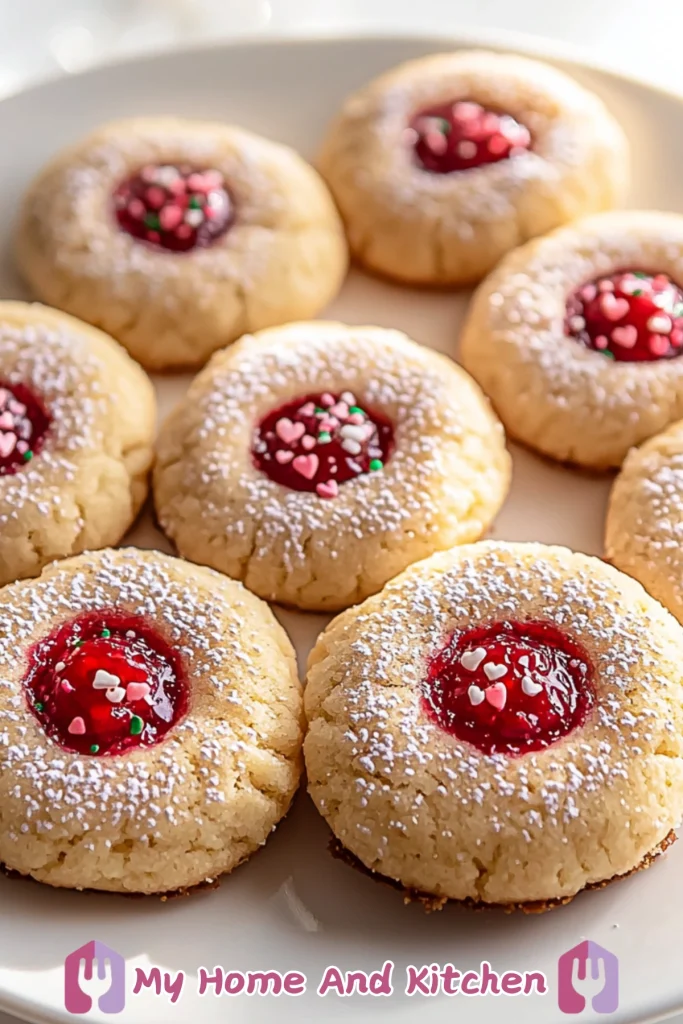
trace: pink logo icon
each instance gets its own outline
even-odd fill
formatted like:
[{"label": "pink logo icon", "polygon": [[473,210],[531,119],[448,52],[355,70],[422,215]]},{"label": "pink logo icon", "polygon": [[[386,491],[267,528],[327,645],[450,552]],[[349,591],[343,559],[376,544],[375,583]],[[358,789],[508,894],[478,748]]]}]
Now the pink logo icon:
[{"label": "pink logo icon", "polygon": [[567,1014],[580,1014],[589,1004],[596,1013],[606,1014],[615,1012],[619,1006],[618,985],[618,958],[607,950],[592,941],[584,940],[561,956],[558,962],[558,1002],[560,1010]]},{"label": "pink logo icon", "polygon": [[115,1014],[121,1012],[125,1006],[125,960],[117,952],[100,942],[92,940],[67,956],[64,967],[65,997],[65,1009],[72,1014],[86,1014],[96,1005],[103,1014]]}]

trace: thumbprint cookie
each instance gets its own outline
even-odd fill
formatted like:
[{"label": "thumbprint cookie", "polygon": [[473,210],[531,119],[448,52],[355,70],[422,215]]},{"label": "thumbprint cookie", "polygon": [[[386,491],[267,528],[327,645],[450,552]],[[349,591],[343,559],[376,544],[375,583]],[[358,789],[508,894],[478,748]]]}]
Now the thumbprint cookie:
[{"label": "thumbprint cookie", "polygon": [[346,272],[347,256],[342,226],[330,195],[317,173],[291,149],[230,125],[168,119],[135,118],[105,125],[54,159],[28,187],[15,240],[20,268],[38,297],[108,331],[143,365],[154,370],[201,366],[212,353],[246,332],[299,317],[314,316],[336,293]]},{"label": "thumbprint cookie", "polygon": [[513,247],[581,216],[620,205],[628,182],[628,151],[623,132],[599,99],[557,69],[523,57],[475,50],[426,56],[389,71],[349,97],[330,129],[318,162],[343,215],[352,254],[371,270],[407,283],[458,285],[479,280]]},{"label": "thumbprint cookie", "polygon": [[371,872],[440,905],[447,900],[539,910],[572,899],[581,889],[599,886],[645,866],[670,843],[683,813],[683,687],[680,669],[682,628],[638,583],[599,560],[561,548],[530,544],[484,542],[439,553],[400,574],[379,594],[333,620],[310,654],[305,699],[308,730],[304,748],[310,794],[344,851]]},{"label": "thumbprint cookie", "polygon": [[489,395],[511,436],[555,459],[597,469],[620,466],[629,450],[683,417],[683,251],[683,216],[659,212],[623,211],[589,217],[532,242],[510,254],[476,292],[462,336],[462,362]]},{"label": "thumbprint cookie", "polygon": [[667,607],[683,623],[683,427],[683,422],[678,422],[628,455],[612,489],[608,509],[606,529],[606,556],[618,568],[640,581],[649,593]]},{"label": "thumbprint cookie", "polygon": [[501,428],[479,388],[456,364],[393,330],[314,322],[292,324],[251,335],[215,356],[162,427],[153,482],[159,522],[182,556],[238,578],[262,598],[313,610],[341,609],[380,589],[397,571],[435,551],[482,536],[505,498],[511,467]]},{"label": "thumbprint cookie", "polygon": [[147,494],[155,431],[156,405],[152,384],[141,369],[109,336],[67,315],[36,304],[0,301],[0,584],[38,574],[47,562],[83,551],[118,543],[133,522]]},{"label": "thumbprint cookie", "polygon": [[37,580],[8,585],[0,593],[0,861],[10,870],[57,887],[149,894],[174,892],[210,882],[238,865],[263,844],[286,812],[298,785],[301,770],[302,700],[291,643],[267,606],[235,581],[156,552],[122,549],[83,555],[51,565]]}]

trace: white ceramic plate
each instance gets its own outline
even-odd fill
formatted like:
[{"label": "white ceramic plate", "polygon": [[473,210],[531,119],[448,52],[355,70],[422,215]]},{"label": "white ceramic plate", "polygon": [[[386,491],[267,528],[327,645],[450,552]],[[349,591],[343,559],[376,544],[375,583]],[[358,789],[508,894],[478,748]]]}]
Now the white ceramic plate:
[{"label": "white ceramic plate", "polygon": [[[457,1016],[471,1024],[491,1024],[504,1017],[527,1024],[557,1024],[564,1019],[557,1006],[556,975],[558,955],[587,937],[617,953],[621,966],[621,1004],[610,1020],[622,1024],[659,1020],[683,1007],[683,978],[678,961],[683,915],[683,842],[648,873],[580,897],[568,907],[540,917],[467,912],[453,907],[427,917],[418,906],[404,907],[398,894],[331,859],[326,850],[328,831],[303,792],[289,817],[260,854],[224,882],[219,892],[166,903],[55,891],[38,885],[0,879],[0,1007],[34,1022],[73,1020],[63,1007],[63,959],[89,939],[100,939],[128,958],[130,975],[138,964],[188,974],[181,999],[173,1005],[148,993],[132,997],[117,1019],[132,1024],[232,1021],[236,1024],[318,1019],[409,1022],[418,1015],[425,1024],[440,1024]],[[43,86],[0,104],[1,173],[0,222],[3,243],[0,289],[2,297],[24,296],[9,255],[10,231],[20,194],[28,179],[52,153],[106,119],[129,115],[172,114],[234,121],[313,155],[325,124],[345,94],[379,72],[409,57],[465,43],[384,38],[229,46],[148,59]],[[523,451],[515,451],[514,488],[493,532],[497,538],[561,543],[598,554],[609,481],[554,467]],[[642,84],[563,61],[564,68],[602,95],[632,137],[635,167],[631,205],[683,210],[683,101]],[[328,314],[348,321],[400,327],[418,340],[456,357],[458,328],[467,297],[398,289],[353,272]],[[451,963],[468,970],[486,959],[498,970],[543,970],[551,981],[549,995],[524,998],[405,997],[402,982],[407,964]],[[308,975],[309,991],[301,998],[197,997],[196,974],[201,965],[231,969],[297,969]],[[371,970],[393,959],[396,993],[389,998],[316,996],[315,989],[326,966]],[[326,619],[282,612],[281,618],[297,646],[302,661]],[[147,517],[131,534],[133,544],[167,548]],[[158,381],[164,410],[186,387],[187,377]],[[587,1009],[581,1021],[605,1020]],[[112,1020],[96,1011],[88,1020]]]}]

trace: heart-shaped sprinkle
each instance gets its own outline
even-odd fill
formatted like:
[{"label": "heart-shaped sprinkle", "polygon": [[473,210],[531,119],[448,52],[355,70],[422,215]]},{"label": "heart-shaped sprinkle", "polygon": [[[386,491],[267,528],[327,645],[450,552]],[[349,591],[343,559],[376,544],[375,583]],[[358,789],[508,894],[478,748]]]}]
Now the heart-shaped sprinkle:
[{"label": "heart-shaped sprinkle", "polygon": [[344,421],[349,415],[349,407],[344,401],[340,401],[328,409],[328,413]]},{"label": "heart-shaped sprinkle", "polygon": [[294,457],[294,453],[289,450],[281,449],[275,451],[275,458],[278,463],[282,465],[288,464]]},{"label": "heart-shaped sprinkle", "polygon": [[310,401],[301,406],[298,411],[300,415],[305,416],[310,416],[314,415],[315,411],[315,404],[311,401]]},{"label": "heart-shaped sprinkle", "polygon": [[656,356],[661,356],[666,355],[669,350],[669,340],[667,336],[660,334],[653,334],[648,338],[648,343],[651,353]]},{"label": "heart-shaped sprinkle", "polygon": [[81,735],[85,734],[86,730],[84,719],[80,716],[74,718],[68,726],[68,733],[75,735]]},{"label": "heart-shaped sprinkle", "polygon": [[524,655],[518,658],[518,664],[522,665],[525,669],[529,667],[529,655]]},{"label": "heart-shaped sprinkle", "polygon": [[126,692],[126,696],[128,700],[133,701],[144,699],[149,695],[151,689],[148,683],[141,682],[132,682],[127,685]]},{"label": "heart-shaped sprinkle", "polygon": [[522,681],[522,689],[525,694],[529,696],[535,696],[543,690],[543,686],[535,682],[529,677],[525,676]]},{"label": "heart-shaped sprinkle", "polygon": [[478,647],[476,649],[464,652],[460,659],[460,663],[467,671],[475,671],[486,657],[487,652],[484,648]]},{"label": "heart-shaped sprinkle", "polygon": [[321,404],[324,408],[328,408],[335,405],[335,398],[331,393],[326,392],[321,395]]},{"label": "heart-shaped sprinkle", "polygon": [[612,340],[617,344],[628,349],[632,348],[637,344],[638,334],[637,328],[633,325],[624,325],[626,326],[616,327],[612,332]]},{"label": "heart-shaped sprinkle", "polygon": [[646,325],[648,330],[654,333],[663,334],[668,334],[671,330],[673,325],[669,316],[665,314],[653,314],[648,320]]},{"label": "heart-shaped sprinkle", "polygon": [[0,429],[7,430],[13,430],[15,423],[14,418],[9,411],[4,411],[0,417]]},{"label": "heart-shaped sprinkle", "polygon": [[316,445],[316,439],[309,435],[304,435],[301,441],[301,445],[303,449],[309,451],[313,449]]},{"label": "heart-shaped sprinkle", "polygon": [[112,703],[121,703],[124,699],[126,695],[126,690],[122,687],[119,686],[106,690],[105,695],[108,700]]},{"label": "heart-shaped sprinkle", "polygon": [[507,674],[508,669],[505,665],[492,663],[484,664],[484,673],[490,681],[494,681],[500,679]]},{"label": "heart-shaped sprinkle", "polygon": [[625,298],[618,298],[611,292],[605,292],[601,298],[600,303],[601,311],[606,319],[614,322],[623,318],[629,311],[630,306],[629,301]]},{"label": "heart-shaped sprinkle", "polygon": [[311,480],[315,475],[319,466],[319,459],[317,455],[313,454],[307,455],[300,455],[295,458],[292,463],[292,468],[306,479]]},{"label": "heart-shaped sprinkle", "polygon": [[326,482],[318,483],[316,487],[316,491],[319,496],[323,498],[335,498],[338,494],[338,483],[334,480],[330,480]]},{"label": "heart-shaped sprinkle", "polygon": [[117,676],[105,670],[99,669],[95,674],[92,685],[94,689],[105,689],[115,688],[120,685],[120,678]]},{"label": "heart-shaped sprinkle", "polygon": [[472,705],[476,706],[482,703],[485,698],[485,691],[473,683],[468,689],[468,696]]},{"label": "heart-shaped sprinkle", "polygon": [[507,689],[503,683],[498,682],[486,688],[485,695],[486,701],[497,710],[502,711],[506,703],[507,693]]},{"label": "heart-shaped sprinkle", "polygon": [[17,436],[13,433],[0,433],[0,457],[6,458],[10,456],[16,447],[17,441]]},{"label": "heart-shaped sprinkle", "polygon": [[289,418],[283,417],[276,422],[275,431],[278,437],[285,443],[292,443],[300,439],[304,434],[306,429],[304,424],[299,422],[294,423]]}]

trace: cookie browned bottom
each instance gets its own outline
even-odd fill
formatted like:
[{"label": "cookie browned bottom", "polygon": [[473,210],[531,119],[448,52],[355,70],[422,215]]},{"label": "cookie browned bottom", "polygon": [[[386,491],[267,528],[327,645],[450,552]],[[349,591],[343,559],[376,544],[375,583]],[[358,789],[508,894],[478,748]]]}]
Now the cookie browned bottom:
[{"label": "cookie browned bottom", "polygon": [[631,870],[599,882],[590,883],[574,895],[555,899],[507,903],[492,903],[469,898],[457,900],[442,896],[438,896],[403,886],[400,882],[369,869],[332,834],[327,848],[333,856],[376,881],[386,884],[403,893],[404,903],[420,902],[427,913],[440,910],[447,904],[459,905],[476,911],[493,910],[501,910],[508,914],[518,910],[528,914],[539,914],[570,903],[580,892],[601,889],[614,882],[628,877],[647,868],[676,841],[677,835],[672,829],[668,835]]},{"label": "cookie browned bottom", "polygon": [[[209,880],[205,880],[193,886],[172,891],[153,893],[121,892],[116,891],[90,888],[74,889],[69,890],[64,887],[50,886],[50,888],[100,896],[121,896],[128,899],[158,899],[163,902],[173,899],[192,896],[204,891],[210,891],[218,889],[221,883],[221,877]],[[50,884],[38,880],[29,875],[24,874],[8,867],[0,861],[0,872],[8,879],[33,883],[42,887]],[[241,865],[236,865],[233,871]]]}]

